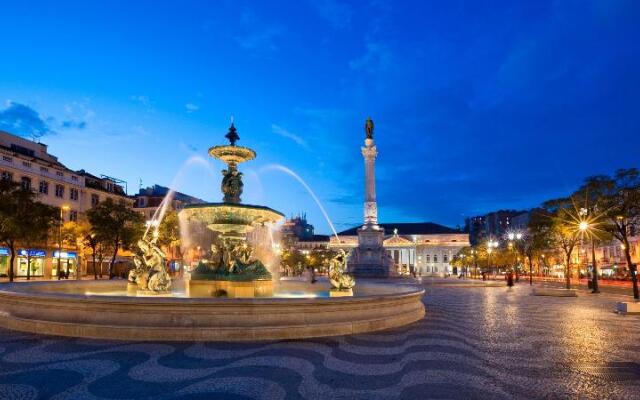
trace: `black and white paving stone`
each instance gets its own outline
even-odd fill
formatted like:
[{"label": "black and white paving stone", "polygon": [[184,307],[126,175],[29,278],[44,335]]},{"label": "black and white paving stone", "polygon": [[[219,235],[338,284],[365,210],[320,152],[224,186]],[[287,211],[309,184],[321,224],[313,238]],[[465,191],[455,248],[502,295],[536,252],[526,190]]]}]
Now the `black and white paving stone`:
[{"label": "black and white paving stone", "polygon": [[616,302],[624,298],[610,295],[593,296],[583,292],[578,298],[531,297],[528,285],[521,284],[512,289],[500,287],[425,286],[427,315],[424,320],[403,328],[371,334],[308,340],[255,343],[158,343],[103,341],[40,336],[0,330],[0,399],[364,399],[603,399],[640,399],[640,317],[616,315],[613,311]]}]

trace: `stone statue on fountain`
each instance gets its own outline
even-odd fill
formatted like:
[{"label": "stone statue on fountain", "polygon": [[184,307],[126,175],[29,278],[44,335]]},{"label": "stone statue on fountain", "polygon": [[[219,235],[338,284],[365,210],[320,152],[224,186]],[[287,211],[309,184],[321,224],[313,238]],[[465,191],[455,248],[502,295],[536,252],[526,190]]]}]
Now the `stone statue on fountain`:
[{"label": "stone statue on fountain", "polygon": [[330,262],[330,266],[328,275],[330,283],[332,287],[331,294],[334,297],[336,293],[343,292],[352,295],[352,289],[355,285],[355,281],[354,278],[346,273],[347,267],[347,254],[344,250],[340,249],[337,254]]},{"label": "stone statue on fountain", "polygon": [[232,203],[237,204],[241,202],[241,195],[243,191],[242,173],[237,170],[235,166],[230,165],[228,169],[222,170],[223,177],[221,185],[221,190],[224,195],[223,201],[226,203]]},{"label": "stone statue on fountain", "polygon": [[171,287],[171,279],[165,269],[166,254],[156,245],[157,237],[155,235],[151,240],[144,237],[137,243],[140,253],[134,255],[134,263],[136,267],[129,272],[128,279],[129,283],[135,283],[139,291],[143,291],[160,294],[161,293],[169,292]]}]

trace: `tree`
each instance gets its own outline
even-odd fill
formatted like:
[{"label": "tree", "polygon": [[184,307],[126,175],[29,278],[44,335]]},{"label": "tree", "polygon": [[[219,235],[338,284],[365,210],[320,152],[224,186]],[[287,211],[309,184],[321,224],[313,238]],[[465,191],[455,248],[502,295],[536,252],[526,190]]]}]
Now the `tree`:
[{"label": "tree", "polygon": [[158,238],[157,243],[162,246],[172,250],[171,252],[173,255],[173,248],[177,251],[178,259],[182,260],[181,243],[182,245],[179,220],[177,212],[173,210],[169,210],[164,216],[158,228]]},{"label": "tree", "polygon": [[142,235],[144,231],[143,216],[126,205],[121,202],[115,202],[110,198],[95,206],[87,212],[87,217],[91,225],[91,230],[98,240],[111,247],[112,255],[109,265],[109,279],[112,279],[114,275],[114,266],[118,250],[130,248]]},{"label": "tree", "polygon": [[637,265],[633,263],[629,238],[640,229],[640,171],[635,168],[617,170],[612,177],[606,176],[596,176],[587,178],[580,191],[589,193],[592,199],[597,199],[595,203],[601,210],[602,216],[608,221],[603,227],[622,244],[623,249],[632,281],[634,299],[640,299],[640,294],[638,288]]},{"label": "tree", "polygon": [[300,251],[296,249],[290,249],[283,251],[281,257],[281,265],[285,268],[286,276],[290,274],[296,276],[302,274],[307,261],[305,255]]},{"label": "tree", "polygon": [[565,268],[566,288],[570,290],[571,278],[571,256],[580,238],[579,232],[580,213],[573,198],[562,198],[560,199],[550,200],[544,203],[543,207],[549,212],[551,219],[548,231],[550,243],[561,250],[564,256]]},{"label": "tree", "polygon": [[[542,255],[544,250],[548,248],[551,241],[550,233],[551,231],[551,215],[543,209],[536,209],[531,212],[527,228],[527,232],[524,236],[522,246],[523,254],[528,258],[530,274],[530,279],[532,279],[533,267],[533,262],[534,258],[538,258]],[[540,272],[540,263],[538,263],[538,272]]]},{"label": "tree", "polygon": [[452,260],[450,264],[458,269],[458,273],[463,273],[460,271],[469,271],[471,267],[475,266],[477,262],[477,257],[475,251],[472,247],[467,246],[462,248],[454,255]]},{"label": "tree", "polygon": [[[10,258],[8,274],[10,282],[14,280],[14,265],[16,253],[16,248],[19,243],[28,243],[46,239],[47,234],[57,217],[56,209],[36,201],[35,193],[17,183],[2,179],[0,183],[0,240],[10,249]],[[30,265],[28,265],[27,272],[30,279]],[[30,264],[30,258],[28,254],[28,261]]]}]

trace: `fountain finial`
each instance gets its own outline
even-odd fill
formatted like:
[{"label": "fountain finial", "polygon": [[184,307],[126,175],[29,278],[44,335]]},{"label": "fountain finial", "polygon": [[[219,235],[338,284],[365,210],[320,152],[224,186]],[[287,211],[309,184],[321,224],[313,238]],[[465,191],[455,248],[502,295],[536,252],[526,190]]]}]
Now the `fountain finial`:
[{"label": "fountain finial", "polygon": [[233,117],[231,123],[231,124],[226,135],[225,136],[229,141],[232,146],[235,146],[235,142],[240,139],[240,138],[235,127],[233,121]]}]

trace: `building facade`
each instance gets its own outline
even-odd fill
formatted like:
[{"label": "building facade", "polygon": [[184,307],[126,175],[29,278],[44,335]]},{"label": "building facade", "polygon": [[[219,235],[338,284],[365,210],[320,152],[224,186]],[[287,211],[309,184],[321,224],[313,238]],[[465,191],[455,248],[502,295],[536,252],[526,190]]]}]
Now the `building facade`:
[{"label": "building facade", "polygon": [[[398,273],[414,273],[421,276],[439,276],[454,275],[462,273],[450,264],[453,258],[461,249],[470,245],[468,233],[430,222],[424,223],[390,223],[378,224],[384,231],[383,247],[388,256],[393,260],[394,267]],[[341,248],[347,251],[354,249],[358,246],[357,228],[354,228],[338,233],[338,238],[330,238],[330,248]]]},{"label": "building facade", "polygon": [[[170,192],[170,189],[166,187],[158,185],[154,185],[146,188],[141,188],[135,197],[133,208],[143,215],[146,220],[152,220],[162,202]],[[177,191],[172,193],[172,198],[169,207],[170,210],[178,211],[182,209],[184,205],[193,204],[202,204],[206,201]]]},{"label": "building facade", "polygon": [[[47,145],[29,140],[0,130],[0,178],[20,183],[24,187],[35,192],[39,202],[58,208],[63,222],[78,222],[84,220],[86,211],[100,202],[108,198],[133,206],[133,199],[127,196],[121,182],[112,178],[94,176],[83,170],[73,171],[60,162],[58,158],[48,153]],[[64,243],[58,247],[59,237],[53,237],[48,242],[29,248],[19,247],[14,272],[16,277],[27,277],[27,268],[31,269],[30,276],[48,278],[57,276],[59,270],[68,271],[71,276],[77,276],[76,269],[80,268],[80,275],[86,274],[86,266],[81,259],[77,244]],[[0,246],[0,277],[8,274],[9,250]]]}]

